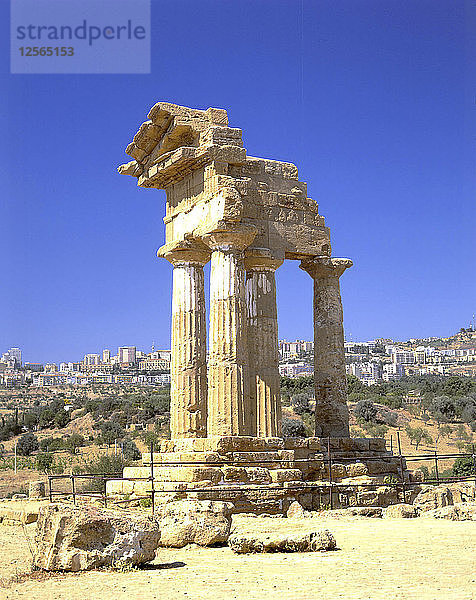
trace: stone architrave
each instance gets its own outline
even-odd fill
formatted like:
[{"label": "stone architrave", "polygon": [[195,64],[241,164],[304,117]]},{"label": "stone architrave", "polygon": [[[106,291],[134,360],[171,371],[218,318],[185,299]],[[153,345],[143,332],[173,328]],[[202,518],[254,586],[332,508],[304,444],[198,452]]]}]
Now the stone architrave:
[{"label": "stone architrave", "polygon": [[275,271],[283,263],[283,259],[276,259],[268,249],[254,249],[246,252],[245,260],[247,305],[248,317],[247,324],[250,378],[250,406],[253,416],[253,421],[254,428],[250,434],[260,437],[277,437],[281,435],[281,415],[278,334]]},{"label": "stone architrave", "polygon": [[343,258],[316,257],[312,259],[301,261],[301,267],[314,279],[314,372],[316,407],[315,416],[315,434],[319,437],[349,437],[349,415],[346,400],[346,382],[343,316],[339,279],[346,269],[352,266],[352,260]]},{"label": "stone architrave", "polygon": [[233,223],[203,234],[202,239],[212,251],[210,279],[210,316],[208,374],[208,421],[207,428],[208,436],[251,435],[252,428],[249,391],[249,356],[247,343],[244,250],[253,240],[256,234],[256,228],[250,224]]},{"label": "stone architrave", "polygon": [[158,251],[158,255],[167,259],[173,266],[172,330],[171,341],[171,438],[198,437],[206,437],[207,419],[207,375],[205,302],[203,266],[210,260],[210,253],[206,247],[187,240],[163,245]]}]

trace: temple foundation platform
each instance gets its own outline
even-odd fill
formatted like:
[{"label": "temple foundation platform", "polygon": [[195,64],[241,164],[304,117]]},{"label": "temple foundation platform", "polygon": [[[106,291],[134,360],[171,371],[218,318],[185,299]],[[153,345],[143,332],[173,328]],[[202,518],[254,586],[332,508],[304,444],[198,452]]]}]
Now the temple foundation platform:
[{"label": "temple foundation platform", "polygon": [[317,510],[355,506],[386,506],[398,502],[398,491],[395,484],[399,482],[410,482],[410,475],[403,460],[386,450],[384,439],[328,438],[265,438],[238,436],[191,438],[162,441],[158,452],[153,452],[153,470],[151,470],[151,452],[142,454],[142,466],[124,467],[123,480],[107,482],[107,495],[128,495],[131,499],[151,494],[152,488],[151,472],[156,505],[176,500],[219,500],[233,503],[235,513],[250,512],[256,514],[285,514],[290,504],[296,500],[307,510]]}]

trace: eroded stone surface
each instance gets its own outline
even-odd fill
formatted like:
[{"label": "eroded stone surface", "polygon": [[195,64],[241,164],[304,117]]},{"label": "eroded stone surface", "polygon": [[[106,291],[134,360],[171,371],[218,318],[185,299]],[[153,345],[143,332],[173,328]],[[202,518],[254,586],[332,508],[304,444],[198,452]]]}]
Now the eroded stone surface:
[{"label": "eroded stone surface", "polygon": [[272,534],[251,534],[231,535],[227,543],[235,553],[244,554],[250,553],[301,552],[327,551],[336,549],[336,542],[334,537],[329,530],[322,530],[303,534],[288,535],[276,533]]},{"label": "eroded stone surface", "polygon": [[159,521],[161,534],[160,545],[166,547],[182,547],[189,544],[197,544],[203,546],[211,546],[226,543],[230,532],[232,508],[231,503],[208,501],[184,501],[167,503],[162,507]]},{"label": "eroded stone surface", "polygon": [[476,502],[464,502],[425,511],[420,514],[420,517],[427,518],[445,519],[455,521],[465,521],[467,520],[476,521]]},{"label": "eroded stone surface", "polygon": [[139,564],[153,560],[160,538],[160,531],[158,525],[152,518],[129,513],[121,513],[104,510],[94,507],[74,507],[58,504],[50,504],[40,508],[35,537],[35,545],[34,566],[40,569],[73,571],[86,570],[117,564]]},{"label": "eroded stone surface", "polygon": [[383,516],[386,518],[413,518],[418,517],[418,513],[414,505],[406,504],[402,503],[389,506],[383,512]]},{"label": "eroded stone surface", "polygon": [[456,482],[458,483],[444,484],[437,486],[424,486],[421,491],[414,500],[413,505],[417,508],[419,512],[423,512],[448,506],[464,502],[476,502],[476,485],[472,482]]}]

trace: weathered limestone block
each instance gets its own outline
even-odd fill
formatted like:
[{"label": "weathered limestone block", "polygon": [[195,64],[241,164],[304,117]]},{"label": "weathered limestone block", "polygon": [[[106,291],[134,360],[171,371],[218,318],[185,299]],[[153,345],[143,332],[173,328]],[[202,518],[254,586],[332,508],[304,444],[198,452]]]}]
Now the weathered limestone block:
[{"label": "weathered limestone block", "polygon": [[372,451],[382,452],[386,450],[386,440],[383,438],[373,438],[369,439],[369,450]]},{"label": "weathered limestone block", "polygon": [[369,470],[366,465],[362,463],[357,462],[355,463],[347,464],[346,467],[346,471],[348,476],[351,477],[358,477],[369,474]]},{"label": "weathered limestone block", "polygon": [[342,449],[353,452],[369,452],[370,448],[370,439],[364,438],[345,438],[341,440]]},{"label": "weathered limestone block", "polygon": [[263,438],[259,438],[248,436],[224,436],[220,437],[215,437],[209,438],[211,444],[213,445],[213,449],[221,453],[228,452],[246,451],[247,452],[257,452],[266,450],[266,442]]},{"label": "weathered limestone block", "polygon": [[231,516],[233,505],[229,503],[216,501],[199,501],[185,500],[167,504],[163,506],[159,522],[161,534],[160,545],[166,547],[181,547],[192,543],[204,546],[211,546],[225,543],[229,536],[231,525]]},{"label": "weathered limestone block", "polygon": [[225,482],[232,482],[243,481],[241,482],[247,481],[247,473],[245,468],[243,467],[230,466],[222,467],[223,476]]},{"label": "weathered limestone block", "polygon": [[367,465],[369,474],[373,475],[380,474],[394,474],[398,473],[400,467],[399,460],[396,458],[389,460],[370,460]]},{"label": "weathered limestone block", "polygon": [[262,463],[279,462],[281,458],[279,452],[280,451],[265,451],[261,452],[233,452],[233,461],[259,466]]},{"label": "weathered limestone block", "polygon": [[152,518],[129,513],[101,510],[94,507],[74,507],[58,504],[52,504],[41,507],[35,537],[35,549],[34,564],[37,568],[47,570],[63,570],[72,571],[87,570],[119,563],[128,564],[139,564],[153,560],[160,538],[160,532],[157,524]]},{"label": "weathered limestone block", "polygon": [[38,518],[39,507],[33,508],[24,507],[26,508],[17,509],[6,506],[0,506],[0,522],[4,525],[25,525],[36,522]]},{"label": "weathered limestone block", "polygon": [[325,256],[302,261],[301,268],[310,274],[314,281],[314,355],[315,359],[314,370],[316,406],[315,414],[316,424],[316,436],[325,437],[349,437],[349,416],[346,401],[346,381],[342,303],[340,293],[339,278],[348,267],[352,266],[352,261],[348,259],[332,259]]},{"label": "weathered limestone block", "polygon": [[268,437],[264,439],[266,449],[275,450],[284,449],[284,441],[282,437]]},{"label": "weathered limestone block", "polygon": [[322,446],[321,445],[321,438],[312,437],[311,438],[307,438],[308,446],[309,450],[321,451]]},{"label": "weathered limestone block", "polygon": [[284,448],[288,450],[301,449],[308,449],[308,442],[307,438],[290,437],[286,437],[284,440]]},{"label": "weathered limestone block", "polygon": [[385,507],[398,502],[398,495],[396,490],[389,486],[381,486],[374,490],[359,491],[357,495],[359,506],[378,506]]},{"label": "weathered limestone block", "polygon": [[28,497],[31,499],[42,498],[46,497],[46,485],[44,481],[31,481],[29,485]]},{"label": "weathered limestone block", "polygon": [[248,553],[301,552],[328,551],[336,549],[336,542],[334,536],[326,529],[304,534],[289,535],[276,533],[274,534],[239,534],[230,536],[228,543],[233,552],[241,554]]},{"label": "weathered limestone block", "polygon": [[271,477],[270,472],[267,468],[259,467],[245,467],[246,475],[247,473],[247,478],[250,483],[271,483]]},{"label": "weathered limestone block", "polygon": [[444,484],[437,486],[422,486],[422,489],[413,501],[413,505],[417,508],[419,512],[423,512],[464,502],[476,502],[476,485],[471,482],[457,482],[450,484]]},{"label": "weathered limestone block", "polygon": [[455,521],[476,521],[476,503],[472,502],[464,502],[462,503],[456,503],[453,505],[446,506],[425,511],[420,514],[420,517],[429,518],[445,519]]},{"label": "weathered limestone block", "polygon": [[270,473],[272,483],[279,483],[287,481],[298,481],[302,479],[302,471],[298,469],[270,469],[269,473]]},{"label": "weathered limestone block", "polygon": [[418,517],[418,513],[414,505],[406,504],[401,503],[389,506],[384,510],[383,515],[386,518],[414,518]]},{"label": "weathered limestone block", "polygon": [[220,467],[195,466],[191,465],[189,466],[163,467],[155,467],[154,472],[154,476],[157,480],[166,481],[194,482],[206,480],[210,480],[214,483],[219,483],[222,479],[222,472]]}]

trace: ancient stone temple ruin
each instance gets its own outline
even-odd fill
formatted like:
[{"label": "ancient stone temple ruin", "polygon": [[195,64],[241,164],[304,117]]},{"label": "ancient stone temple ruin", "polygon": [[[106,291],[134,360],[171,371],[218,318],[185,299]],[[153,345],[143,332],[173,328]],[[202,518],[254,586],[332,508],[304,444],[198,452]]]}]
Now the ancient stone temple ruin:
[{"label": "ancient stone temple ruin", "polygon": [[[120,173],[136,177],[138,186],[166,190],[165,243],[157,253],[173,267],[171,386],[171,440],[165,440],[154,458],[156,487],[202,497],[231,499],[242,509],[283,506],[288,498],[307,495],[307,504],[313,503],[310,483],[328,478],[327,449],[356,460],[332,467],[340,480],[352,477],[394,473],[398,465],[385,450],[384,440],[354,440],[349,438],[349,417],[347,409],[342,304],[338,279],[353,262],[346,258],[331,258],[330,233],[315,201],[307,197],[306,183],[300,181],[295,164],[248,156],[242,141],[242,130],[229,126],[226,110],[212,108],[197,110],[161,102],[154,105],[126,150],[133,160],[119,167]],[[315,438],[282,438],[275,273],[285,260],[294,260],[310,277],[314,288],[315,400]],[[208,354],[204,266],[211,262]],[[358,462],[358,453],[381,453],[382,462]],[[151,461],[150,453],[144,457],[145,464]],[[138,468],[127,473],[138,475]]]}]

